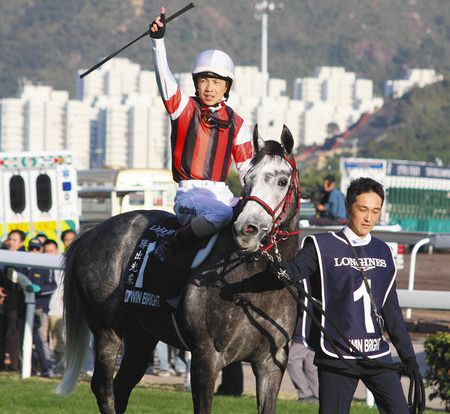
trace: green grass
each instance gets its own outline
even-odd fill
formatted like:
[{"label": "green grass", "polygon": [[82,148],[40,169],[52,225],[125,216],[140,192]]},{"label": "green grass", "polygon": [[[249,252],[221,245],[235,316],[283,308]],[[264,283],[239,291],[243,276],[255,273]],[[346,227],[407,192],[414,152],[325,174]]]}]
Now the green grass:
[{"label": "green grass", "polygon": [[[52,392],[59,380],[51,380],[34,377],[22,380],[18,374],[0,373],[0,413],[17,414],[41,413],[45,414],[84,413],[97,413],[98,411],[95,399],[90,390],[89,383],[85,381],[79,381],[74,393],[66,397],[59,397]],[[193,413],[191,394],[181,390],[180,386],[164,385],[153,385],[149,387],[138,386],[132,393],[129,403],[127,413],[174,414]],[[213,414],[256,414],[256,399],[252,396],[245,396],[238,398],[218,396],[214,398],[213,407]],[[299,404],[295,401],[289,400],[278,400],[277,409],[278,414],[318,413],[318,406],[314,404]],[[366,408],[363,403],[355,403],[352,407],[351,414],[375,414],[377,410]]]}]

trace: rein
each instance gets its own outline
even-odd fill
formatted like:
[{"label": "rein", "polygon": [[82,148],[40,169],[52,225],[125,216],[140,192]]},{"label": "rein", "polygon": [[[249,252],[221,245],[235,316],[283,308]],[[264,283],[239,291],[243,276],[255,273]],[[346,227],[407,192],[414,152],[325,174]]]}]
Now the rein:
[{"label": "rein", "polygon": [[[298,173],[295,161],[293,157],[284,156],[284,159],[291,165],[292,169],[290,180],[289,188],[286,194],[276,208],[272,209],[268,204],[258,197],[250,195],[251,196],[243,196],[242,199],[244,202],[253,201],[260,205],[272,218],[272,229],[267,235],[268,239],[268,243],[264,245],[261,243],[259,251],[264,254],[275,245],[276,254],[278,255],[277,243],[281,240],[286,240],[288,237],[300,234],[300,230],[296,230],[291,232],[282,230],[279,227],[282,221],[285,217],[290,206],[295,199],[295,193],[297,193],[297,207],[296,214],[300,209],[300,201],[301,191],[298,179]],[[281,210],[279,214],[277,216],[278,210]]]}]

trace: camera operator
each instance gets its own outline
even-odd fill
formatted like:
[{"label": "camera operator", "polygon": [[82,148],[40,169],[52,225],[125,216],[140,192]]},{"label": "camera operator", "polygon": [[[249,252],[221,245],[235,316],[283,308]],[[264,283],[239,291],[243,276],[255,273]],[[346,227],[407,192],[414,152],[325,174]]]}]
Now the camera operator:
[{"label": "camera operator", "polygon": [[336,188],[336,180],[334,175],[327,175],[324,179],[323,187],[326,194],[328,196],[326,202],[323,198],[316,206],[316,210],[320,212],[320,216],[311,218],[310,220],[310,224],[320,226],[345,224],[347,220],[345,205],[345,200],[344,196],[338,188]]}]

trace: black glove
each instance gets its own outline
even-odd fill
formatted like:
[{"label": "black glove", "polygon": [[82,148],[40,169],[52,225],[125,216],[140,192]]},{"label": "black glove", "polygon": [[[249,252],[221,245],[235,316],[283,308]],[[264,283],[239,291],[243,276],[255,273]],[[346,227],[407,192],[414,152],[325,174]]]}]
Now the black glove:
[{"label": "black glove", "polygon": [[421,376],[418,364],[416,358],[414,357],[415,356],[407,358],[404,362],[403,373],[403,375],[410,377],[421,377]]},{"label": "black glove", "polygon": [[[158,25],[158,31],[154,32],[153,32],[150,30],[149,29],[149,34],[151,38],[156,39],[160,39],[164,37],[165,33],[166,26],[165,23],[165,13],[161,13],[163,14],[160,14],[160,20],[162,24],[163,22],[163,27],[159,27]],[[155,22],[154,20],[150,25],[150,29],[151,29],[152,25],[156,23]]]},{"label": "black glove", "polygon": [[408,402],[413,412],[423,413],[425,408],[425,392],[424,385],[423,381],[416,358],[414,356],[408,358],[404,361],[404,365],[403,374],[409,377],[410,381],[410,385],[408,395]]},{"label": "black glove", "polygon": [[279,261],[275,259],[275,261],[273,261],[269,260],[268,263],[267,267],[270,273],[274,276],[280,279],[284,278],[290,281],[291,280],[287,271],[287,266],[285,262],[281,260],[282,261]]}]

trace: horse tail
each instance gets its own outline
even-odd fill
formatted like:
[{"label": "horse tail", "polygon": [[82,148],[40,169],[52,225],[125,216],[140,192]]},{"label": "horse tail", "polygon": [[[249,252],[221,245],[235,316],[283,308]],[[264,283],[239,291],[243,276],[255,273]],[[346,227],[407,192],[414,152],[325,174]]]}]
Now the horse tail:
[{"label": "horse tail", "polygon": [[80,280],[78,280],[75,268],[77,254],[84,243],[85,237],[89,232],[88,231],[75,239],[64,254],[64,295],[63,299],[64,305],[65,331],[66,335],[65,350],[63,361],[65,368],[64,375],[61,382],[57,387],[55,391],[57,394],[66,395],[73,391],[80,373],[85,363],[90,337],[90,332],[80,298],[79,292],[80,286]]}]

